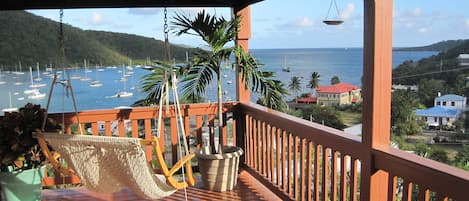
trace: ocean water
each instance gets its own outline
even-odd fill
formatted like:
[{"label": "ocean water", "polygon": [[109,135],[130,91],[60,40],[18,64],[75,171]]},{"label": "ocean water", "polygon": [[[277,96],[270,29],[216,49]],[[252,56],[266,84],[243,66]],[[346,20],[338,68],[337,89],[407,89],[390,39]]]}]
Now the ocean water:
[{"label": "ocean water", "polygon": [[[263,70],[275,72],[277,78],[287,85],[292,76],[300,76],[304,93],[310,91],[306,86],[313,72],[318,72],[320,76],[320,85],[330,84],[330,79],[334,76],[338,76],[342,82],[347,82],[361,87],[361,80],[363,64],[363,51],[359,48],[351,48],[345,49],[255,49],[250,51],[263,66]],[[67,69],[68,74],[100,80],[104,86],[95,88],[89,86],[89,81],[82,81],[78,79],[72,79],[71,82],[78,110],[107,109],[122,106],[127,106],[146,96],[139,89],[139,79],[150,71],[133,66],[132,75],[128,77],[126,82],[119,81],[123,74],[123,67],[119,66],[115,68],[103,67],[103,71],[98,71],[94,68],[90,68],[91,72],[85,73],[85,69]],[[33,84],[42,83],[47,85],[39,89],[41,93],[47,94],[43,99],[30,99],[24,92],[31,84],[29,71],[19,75],[9,72],[1,72],[0,81],[5,81],[5,84],[0,85],[0,109],[9,108],[9,92],[11,93],[12,105],[16,107],[20,107],[29,102],[46,106],[52,78],[42,73],[45,68],[41,67],[40,76],[43,80]],[[60,83],[53,87],[49,112],[64,112],[73,111],[72,98]],[[222,86],[225,100],[236,100],[234,71],[225,67],[222,72],[223,76]],[[438,52],[422,51],[415,52],[393,51],[393,68],[406,60],[416,60],[436,54]],[[212,102],[216,101],[216,87],[214,82],[208,89],[205,97]],[[133,93],[132,97],[123,98],[111,97],[120,91],[124,91],[128,91]],[[285,65],[290,67],[291,72],[283,72],[282,69]],[[256,101],[258,96],[253,93],[251,101]],[[33,77],[38,78],[37,71],[33,71]],[[286,98],[293,98],[294,93]],[[20,82],[24,84],[14,84]]]}]

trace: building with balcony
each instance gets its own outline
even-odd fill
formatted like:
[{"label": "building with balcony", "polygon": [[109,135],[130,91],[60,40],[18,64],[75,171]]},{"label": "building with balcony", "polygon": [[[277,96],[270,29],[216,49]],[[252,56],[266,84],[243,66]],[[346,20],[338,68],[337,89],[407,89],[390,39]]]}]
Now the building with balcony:
[{"label": "building with balcony", "polygon": [[[235,190],[222,193],[207,191],[196,186],[188,189],[188,200],[360,200],[364,201],[401,200],[407,201],[412,199],[445,201],[452,200],[464,201],[468,199],[469,172],[390,147],[390,134],[392,63],[392,41],[393,1],[387,0],[364,0],[363,75],[363,92],[362,133],[361,137],[275,111],[250,102],[250,92],[239,78],[236,83],[237,94],[236,102],[224,104],[223,112],[232,114],[232,119],[224,119],[232,123],[224,123],[219,133],[235,145],[243,148],[245,152],[240,161],[240,176]],[[0,9],[7,10],[77,8],[165,7],[231,7],[234,14],[242,14],[237,44],[248,50],[251,36],[250,5],[262,0],[151,1],[109,0],[85,1],[78,0],[62,1],[51,0],[33,1],[5,0],[0,3]],[[152,137],[152,119],[159,113],[155,108],[141,107],[123,110],[115,109],[79,112],[81,123],[90,124],[93,135],[98,133],[98,122],[105,122],[105,135],[112,136],[111,121],[118,121],[118,131],[126,131],[124,120],[130,120],[131,136],[135,138],[141,136],[147,139]],[[195,148],[200,147],[203,120],[208,120],[208,125],[213,126],[217,108],[215,104],[189,104],[182,107],[188,135],[194,136],[197,141]],[[98,194],[79,188],[43,190],[43,200],[133,200],[140,199],[128,191],[124,191],[110,194]],[[167,129],[171,133],[161,133],[162,150],[165,154],[165,160],[175,163],[178,158],[176,117],[173,112],[163,112],[164,117],[171,123]],[[43,186],[63,184],[80,183],[80,179],[76,175],[66,176],[47,174],[43,180]],[[66,131],[70,134],[72,125],[77,124],[75,113],[50,115],[58,120],[64,119]],[[181,190],[163,200],[184,200],[184,191]],[[348,101],[353,102],[353,94],[348,94]],[[126,132],[118,132],[119,137],[123,137]],[[294,1],[285,1],[284,4],[294,4]],[[147,155],[148,162],[152,161],[151,155]]]},{"label": "building with balcony", "polygon": [[320,86],[316,88],[317,96],[317,104],[330,106],[335,105],[342,105],[358,103],[362,100],[360,87],[347,83],[339,83],[334,85],[326,86]]},{"label": "building with balcony", "polygon": [[460,66],[469,66],[469,54],[460,54],[457,58]]}]

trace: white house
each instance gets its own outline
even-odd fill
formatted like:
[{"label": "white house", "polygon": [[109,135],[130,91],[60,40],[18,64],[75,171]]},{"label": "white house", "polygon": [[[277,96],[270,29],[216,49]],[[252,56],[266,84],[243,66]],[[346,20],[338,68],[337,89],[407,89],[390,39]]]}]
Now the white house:
[{"label": "white house", "polygon": [[441,125],[446,125],[454,123],[458,119],[462,112],[466,110],[466,105],[467,97],[460,96],[453,94],[447,94],[449,95],[440,96],[436,97],[434,101],[434,107],[414,111],[417,116],[426,123],[427,126],[432,127],[438,127]]},{"label": "white house", "polygon": [[457,58],[460,66],[469,66],[469,54],[460,54]]}]

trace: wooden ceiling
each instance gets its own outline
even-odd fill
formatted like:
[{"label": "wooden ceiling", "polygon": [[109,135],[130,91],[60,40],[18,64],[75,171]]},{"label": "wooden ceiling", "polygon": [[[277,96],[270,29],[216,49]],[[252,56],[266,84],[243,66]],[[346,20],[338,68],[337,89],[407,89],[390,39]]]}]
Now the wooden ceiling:
[{"label": "wooden ceiling", "polygon": [[264,0],[0,0],[0,10],[14,10],[37,9],[49,9],[72,8],[112,8],[135,7],[230,7],[239,9]]}]

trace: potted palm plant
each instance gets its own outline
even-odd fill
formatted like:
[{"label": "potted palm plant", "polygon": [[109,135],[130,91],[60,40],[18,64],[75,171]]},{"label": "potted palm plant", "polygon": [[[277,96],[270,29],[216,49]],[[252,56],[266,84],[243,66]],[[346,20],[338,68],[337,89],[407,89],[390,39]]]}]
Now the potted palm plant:
[{"label": "potted palm plant", "polygon": [[[0,121],[0,187],[2,191],[2,195],[7,201],[18,200],[40,200],[42,176],[44,169],[45,158],[43,155],[37,140],[34,136],[34,131],[42,127],[45,111],[39,105],[35,105],[28,103],[17,112],[5,113],[4,117]],[[60,128],[51,120],[46,123],[46,130],[50,131]]]},{"label": "potted palm plant", "polygon": [[[255,59],[240,47],[232,45],[237,36],[241,16],[237,16],[230,20],[220,17],[213,16],[201,10],[192,20],[191,18],[177,13],[172,23],[176,35],[188,34],[199,37],[207,44],[208,50],[196,52],[187,71],[183,79],[183,92],[185,97],[196,97],[202,95],[213,80],[217,82],[218,106],[218,131],[220,132],[223,125],[222,104],[222,64],[229,61],[232,56],[237,57],[237,65],[243,66],[239,72],[247,85],[254,91],[259,91],[263,94],[271,94],[279,91],[283,92],[286,90],[277,90],[274,88],[280,86],[277,81],[270,79],[275,75],[270,72],[263,72]],[[224,191],[233,189],[237,181],[237,177],[239,158],[244,152],[240,147],[222,145],[223,137],[220,133],[218,147],[212,142],[208,147],[206,142],[203,149],[196,150],[196,154],[203,183],[205,188],[215,191]],[[281,104],[286,105],[280,95],[276,94],[278,99],[275,100],[277,105]],[[213,142],[214,131],[213,127],[210,131],[210,141]]]}]

